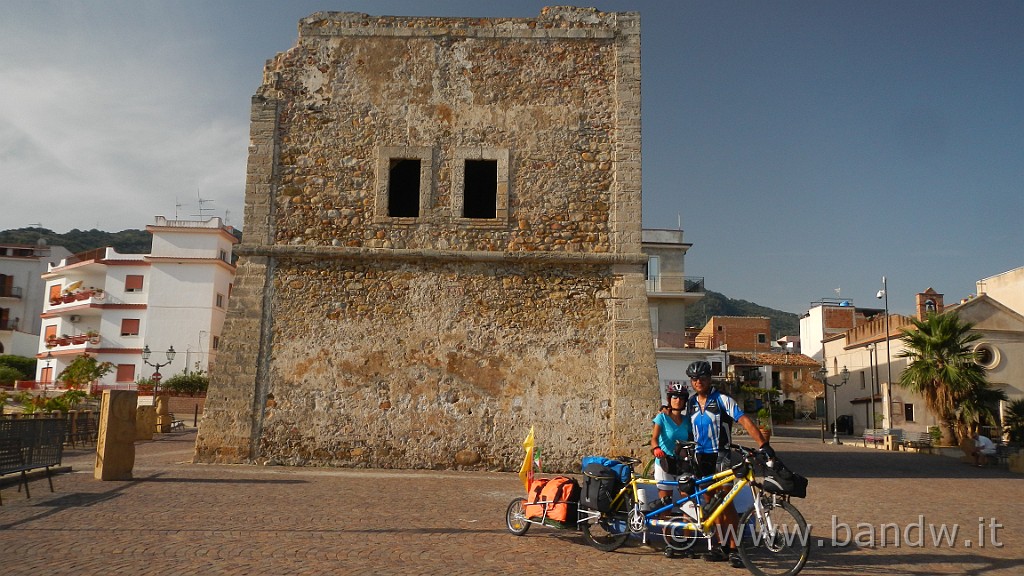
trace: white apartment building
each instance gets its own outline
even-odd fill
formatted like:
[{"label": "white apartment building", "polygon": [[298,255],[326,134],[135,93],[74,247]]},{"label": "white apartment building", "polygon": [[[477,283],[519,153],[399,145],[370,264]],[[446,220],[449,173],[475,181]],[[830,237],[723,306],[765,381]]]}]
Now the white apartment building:
[{"label": "white apartment building", "polygon": [[163,364],[168,361],[165,353],[173,347],[176,353],[169,365],[159,368],[163,378],[189,370],[206,370],[215,359],[235,273],[232,257],[233,245],[239,241],[218,217],[203,221],[171,220],[158,216],[154,225],[145,228],[153,235],[150,254],[121,254],[112,248],[103,248],[65,258],[42,275],[47,299],[42,315],[42,328],[38,343],[37,382],[50,383],[75,358],[85,352],[117,367],[99,383],[105,386],[129,387],[139,379],[151,377],[155,369],[142,359],[143,348],[148,346],[152,353],[150,362]]},{"label": "white apartment building", "polygon": [[646,277],[648,304],[662,399],[668,384],[674,382],[681,382],[688,387],[690,383],[685,371],[691,362],[698,360],[707,360],[717,369],[724,372],[725,351],[694,348],[693,336],[697,330],[688,331],[685,320],[686,309],[701,300],[705,296],[704,277],[685,276],[685,255],[692,244],[684,242],[683,230],[653,229],[643,229],[642,234],[642,251],[648,258]]},{"label": "white apartment building", "polygon": [[61,246],[48,246],[43,240],[34,245],[10,244],[0,244],[0,354],[10,354],[22,356],[32,356],[37,348],[41,325],[40,318],[44,305],[44,291],[41,276],[51,265],[72,254]]}]

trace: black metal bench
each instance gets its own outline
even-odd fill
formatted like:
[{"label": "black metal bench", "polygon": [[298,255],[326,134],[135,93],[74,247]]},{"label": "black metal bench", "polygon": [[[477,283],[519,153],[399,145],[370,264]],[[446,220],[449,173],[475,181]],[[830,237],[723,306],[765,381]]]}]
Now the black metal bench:
[{"label": "black metal bench", "polygon": [[30,498],[27,472],[36,469],[45,468],[51,492],[54,492],[51,473],[51,467],[60,465],[66,433],[67,421],[61,418],[22,419],[0,418],[0,476],[20,473],[19,490],[24,486],[26,494],[26,498]]},{"label": "black metal bench", "polygon": [[930,433],[926,432],[904,432],[901,446],[905,449],[913,448],[919,451],[926,449],[931,453],[932,447],[932,438]]},{"label": "black metal bench", "polygon": [[866,448],[868,442],[871,442],[874,447],[884,443],[887,436],[894,436],[894,441],[897,447],[902,444],[903,433],[901,429],[886,429],[865,429],[862,435],[862,439]]},{"label": "black metal bench", "polygon": [[74,448],[79,444],[96,444],[98,433],[98,413],[91,411],[72,411],[67,414],[68,422],[66,444],[70,444]]}]

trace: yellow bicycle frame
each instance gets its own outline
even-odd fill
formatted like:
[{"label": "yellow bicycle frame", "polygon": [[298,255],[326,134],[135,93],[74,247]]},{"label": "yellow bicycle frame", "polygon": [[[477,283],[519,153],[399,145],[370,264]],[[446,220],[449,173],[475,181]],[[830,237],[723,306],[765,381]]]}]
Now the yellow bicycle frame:
[{"label": "yellow bicycle frame", "polygon": [[[646,520],[651,527],[660,528],[671,527],[677,529],[697,531],[704,533],[709,531],[717,519],[732,502],[743,488],[750,484],[754,480],[752,468],[748,467],[743,477],[738,477],[732,469],[725,470],[712,475],[713,482],[703,489],[709,492],[733,482],[736,482],[723,500],[701,523],[688,522],[682,523],[677,520],[668,520],[655,518]],[[644,483],[656,483],[654,480],[641,482]],[[647,479],[635,479],[635,483]],[[636,490],[634,485],[634,497]]]}]

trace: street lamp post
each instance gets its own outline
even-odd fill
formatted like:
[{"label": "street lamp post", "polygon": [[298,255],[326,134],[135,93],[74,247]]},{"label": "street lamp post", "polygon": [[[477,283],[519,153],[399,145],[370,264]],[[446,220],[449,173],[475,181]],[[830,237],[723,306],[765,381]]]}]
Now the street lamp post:
[{"label": "street lamp post", "polygon": [[874,343],[866,345],[866,348],[869,354],[869,371],[871,404],[871,421],[867,427],[868,428],[874,428],[876,416],[875,405],[876,390],[875,367],[874,356],[876,347]]},{"label": "street lamp post", "polygon": [[48,378],[48,382],[44,382],[44,387],[48,387],[49,383],[54,381],[54,377],[50,369],[51,367],[51,363],[54,359],[52,352],[49,351],[44,359],[45,361],[45,365]]},{"label": "street lamp post", "polygon": [[833,441],[835,445],[840,445],[841,443],[838,438],[838,419],[837,396],[837,389],[847,383],[849,378],[849,371],[845,365],[840,373],[841,378],[839,383],[833,384],[826,381],[826,385],[833,388],[833,410],[834,414],[833,435]]},{"label": "street lamp post", "polygon": [[882,275],[882,289],[876,294],[876,298],[880,299],[884,299],[886,354],[887,366],[887,380],[883,389],[883,416],[885,428],[892,429],[891,400],[891,385],[892,379],[891,368],[890,323],[888,307],[887,290],[887,284],[886,277]]},{"label": "street lamp post", "polygon": [[828,414],[827,403],[827,396],[829,384],[827,378],[828,372],[824,360],[821,367],[817,372],[819,380],[824,384],[823,389],[825,396],[823,404],[824,412],[824,417],[821,428],[822,443],[825,444],[825,435],[827,431]]},{"label": "street lamp post", "polygon": [[166,352],[167,362],[161,363],[152,363],[149,361],[152,354],[147,344],[142,351],[142,358],[144,363],[155,368],[155,371],[152,377],[154,384],[154,398],[158,397],[158,389],[161,378],[160,371],[161,367],[169,365],[173,360],[176,353],[172,345]]}]

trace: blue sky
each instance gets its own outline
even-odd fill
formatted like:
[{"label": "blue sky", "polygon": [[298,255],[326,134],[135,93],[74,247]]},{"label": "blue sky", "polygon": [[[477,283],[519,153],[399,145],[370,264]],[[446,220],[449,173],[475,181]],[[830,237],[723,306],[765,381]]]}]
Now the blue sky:
[{"label": "blue sky", "polygon": [[[682,229],[693,247],[687,257],[687,275],[704,276],[709,290],[800,314],[815,300],[839,296],[871,308],[882,275],[888,276],[891,311],[910,312],[915,294],[931,286],[952,302],[974,293],[974,281],[1024,265],[1024,3],[1016,1],[958,2],[947,1],[641,2],[597,1],[585,4],[607,11],[639,10],[642,20],[644,226]],[[188,217],[198,213],[199,196],[208,212],[241,227],[250,99],[260,83],[264,61],[294,45],[298,19],[321,10],[383,14],[535,17],[548,2],[421,1],[75,1],[7,0],[0,31],[0,230],[38,224],[54,230],[143,228],[157,215]]]}]

